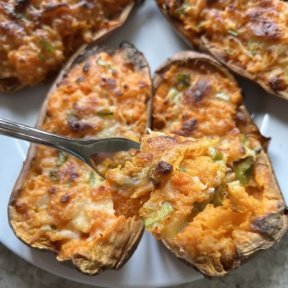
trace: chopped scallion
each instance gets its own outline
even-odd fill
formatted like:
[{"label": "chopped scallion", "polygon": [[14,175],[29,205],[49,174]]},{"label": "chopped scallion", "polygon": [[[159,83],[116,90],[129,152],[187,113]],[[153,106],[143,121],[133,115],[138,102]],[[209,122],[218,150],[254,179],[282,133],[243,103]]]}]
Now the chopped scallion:
[{"label": "chopped scallion", "polygon": [[224,101],[230,101],[230,96],[223,92],[220,92],[216,94],[216,98]]},{"label": "chopped scallion", "polygon": [[115,114],[110,110],[108,109],[103,109],[98,111],[97,112],[97,116],[103,117],[112,116]]},{"label": "chopped scallion", "polygon": [[184,173],[187,173],[187,168],[185,167],[179,167],[178,170]]},{"label": "chopped scallion", "polygon": [[241,160],[234,165],[234,170],[237,178],[240,182],[243,185],[247,185],[250,181],[252,177],[253,167],[254,161],[253,157],[248,157],[242,160]]},{"label": "chopped scallion", "polygon": [[89,182],[89,186],[92,188],[96,186],[100,183],[100,179],[96,177],[95,173],[94,172],[90,172],[88,182]]},{"label": "chopped scallion", "polygon": [[171,88],[169,91],[167,96],[173,103],[178,104],[182,94],[175,88]]},{"label": "chopped scallion", "polygon": [[163,220],[167,216],[174,211],[174,209],[171,203],[167,202],[164,202],[162,205],[161,209],[157,212],[155,213],[151,216],[145,219],[144,222],[146,228],[150,228],[155,224]]},{"label": "chopped scallion", "polygon": [[43,38],[42,37],[39,41],[40,46],[44,49],[43,50],[49,53],[51,53],[55,52],[55,48],[52,46],[50,42]]},{"label": "chopped scallion", "polygon": [[192,6],[191,4],[186,1],[183,4],[175,10],[175,15],[177,16],[181,16],[181,15],[186,13]]},{"label": "chopped scallion", "polygon": [[219,161],[223,160],[224,156],[222,152],[220,152],[215,148],[211,146],[210,148],[209,146],[208,152],[209,156],[215,161]]},{"label": "chopped scallion", "polygon": [[104,60],[100,58],[97,62],[97,64],[99,64],[101,66],[105,67],[109,67],[110,66],[109,63]]},{"label": "chopped scallion", "polygon": [[230,35],[237,37],[238,36],[238,32],[235,30],[229,29],[228,32]]},{"label": "chopped scallion", "polygon": [[189,88],[190,84],[190,75],[182,73],[176,76],[176,80],[178,88],[182,89],[186,89]]},{"label": "chopped scallion", "polygon": [[59,155],[56,161],[56,166],[59,167],[61,166],[67,161],[68,157],[67,153],[66,153],[62,151],[61,152],[60,150]]}]

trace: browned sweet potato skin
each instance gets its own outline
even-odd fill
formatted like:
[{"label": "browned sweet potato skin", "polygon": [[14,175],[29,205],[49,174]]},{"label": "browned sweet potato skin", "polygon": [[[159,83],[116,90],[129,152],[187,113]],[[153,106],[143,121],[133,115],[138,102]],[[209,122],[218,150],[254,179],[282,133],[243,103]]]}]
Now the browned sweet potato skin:
[{"label": "browned sweet potato skin", "polygon": [[247,78],[256,82],[260,85],[268,92],[286,99],[288,98],[288,87],[285,66],[287,46],[286,42],[287,28],[286,17],[280,17],[280,15],[287,15],[288,11],[288,6],[286,2],[277,0],[267,1],[242,1],[234,0],[212,1],[196,1],[156,0],[159,7],[162,12],[188,43],[192,44],[195,48],[209,53],[233,71]]},{"label": "browned sweet potato skin", "polygon": [[[240,265],[259,251],[270,247],[281,239],[287,229],[287,217],[284,213],[285,203],[266,152],[269,140],[262,135],[251,119],[242,101],[241,93],[233,76],[217,62],[210,57],[196,52],[183,52],[177,54],[161,66],[156,72],[154,79],[154,90],[152,114],[152,129],[201,139],[206,136],[237,137],[238,132],[245,135],[250,142],[262,148],[257,156],[254,168],[264,188],[263,192],[268,198],[277,199],[273,211],[252,219],[250,225],[250,232],[237,235],[236,254],[228,264],[214,262],[208,258],[197,261],[189,252],[189,242],[194,243],[192,239],[188,240],[189,233],[193,234],[193,229],[173,239],[162,237],[162,241],[173,253],[193,266],[206,276],[213,277],[223,276]],[[177,86],[177,80],[182,78],[176,75],[190,74],[191,86],[185,88]],[[176,104],[174,103],[175,97],[171,97],[171,88],[175,90],[175,86],[181,93]],[[226,111],[217,120],[217,111]],[[192,120],[195,124],[189,129],[185,129]],[[216,99],[219,92],[221,92],[220,99]],[[187,95],[194,101],[187,101]],[[181,111],[181,113],[173,113],[174,110]],[[195,94],[202,97],[197,97],[195,101]]]},{"label": "browned sweet potato skin", "polygon": [[[71,261],[81,272],[91,275],[97,274],[107,269],[118,269],[129,259],[141,238],[143,230],[143,222],[133,218],[127,219],[123,216],[115,217],[109,187],[94,171],[76,158],[46,147],[31,145],[28,155],[11,196],[9,206],[9,222],[16,236],[30,247],[54,251],[59,261]],[[124,43],[116,50],[97,48],[96,44],[88,46],[75,54],[60,75],[51,89],[44,104],[36,127],[58,134],[76,137],[96,137],[101,134],[129,137],[136,140],[145,132],[148,115],[147,103],[151,95],[151,84],[149,68],[142,54],[135,49],[132,45]],[[128,114],[123,113],[123,104]],[[98,93],[93,93],[92,88],[97,89]],[[114,104],[108,106],[108,102]]]},{"label": "browned sweet potato skin", "polygon": [[0,57],[1,61],[0,68],[0,92],[12,92],[20,89],[26,86],[32,86],[38,84],[50,75],[60,69],[68,58],[82,45],[96,40],[102,38],[122,25],[126,20],[135,6],[141,2],[136,0],[126,0],[116,1],[112,0],[88,1],[67,1],[63,4],[62,1],[26,1],[22,6],[22,1],[18,2],[12,1],[0,4],[0,16],[1,20],[0,29],[2,37],[0,41]]}]

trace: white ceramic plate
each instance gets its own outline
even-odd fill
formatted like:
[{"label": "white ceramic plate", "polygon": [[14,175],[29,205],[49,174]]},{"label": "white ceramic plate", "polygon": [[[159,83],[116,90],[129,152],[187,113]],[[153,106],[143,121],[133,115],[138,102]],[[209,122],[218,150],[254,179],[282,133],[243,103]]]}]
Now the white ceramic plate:
[{"label": "white ceramic plate", "polygon": [[[92,285],[110,287],[154,287],[167,286],[186,283],[198,279],[200,275],[174,257],[149,234],[145,234],[135,253],[126,265],[120,271],[107,271],[98,276],[89,277],[82,274],[72,267],[58,263],[52,253],[37,251],[26,246],[15,237],[9,226],[7,216],[7,205],[12,188],[19,173],[29,145],[25,142],[11,139],[0,135],[0,181],[1,185],[0,200],[0,241],[13,252],[36,266],[62,277]],[[139,9],[122,29],[114,34],[106,45],[117,46],[122,40],[127,40],[132,43],[145,54],[153,72],[159,65],[176,52],[187,48],[163,18],[152,0],[147,0],[145,4]],[[285,197],[288,199],[288,185],[286,171],[288,164],[288,139],[284,136],[288,135],[288,102],[266,94],[262,89],[244,80],[239,81],[246,95],[246,103],[256,122],[264,135],[273,137],[269,150],[276,174]],[[31,125],[35,124],[37,114],[46,95],[49,85],[43,85],[32,89],[28,89],[14,95],[0,95],[0,116],[12,120]]]}]

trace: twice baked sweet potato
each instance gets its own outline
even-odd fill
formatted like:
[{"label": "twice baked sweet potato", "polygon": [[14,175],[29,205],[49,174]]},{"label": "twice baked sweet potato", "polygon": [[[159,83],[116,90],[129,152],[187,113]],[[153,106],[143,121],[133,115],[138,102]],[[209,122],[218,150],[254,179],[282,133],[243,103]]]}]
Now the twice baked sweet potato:
[{"label": "twice baked sweet potato", "polygon": [[[106,269],[117,269],[129,259],[141,238],[143,230],[143,221],[132,218],[127,219],[123,216],[115,217],[110,191],[104,180],[89,167],[74,157],[54,149],[36,145],[31,145],[26,161],[12,193],[9,208],[9,222],[16,236],[30,247],[54,251],[58,261],[72,261],[74,265],[86,274],[96,274]],[[40,116],[37,127],[56,134],[80,138],[119,136],[137,140],[145,133],[148,116],[148,101],[151,95],[151,82],[149,68],[142,54],[129,44],[123,44],[118,50],[111,50],[89,46],[75,55],[62,72],[48,95]]]},{"label": "twice baked sweet potato", "polygon": [[60,69],[64,62],[73,53],[84,43],[89,43],[106,35],[123,24],[139,0],[120,0],[66,1],[47,1],[5,1],[0,3],[0,31],[1,35],[0,42],[0,92],[12,92],[26,86],[35,85],[44,80],[50,73]]},{"label": "twice baked sweet potato", "polygon": [[116,213],[128,216],[138,215],[144,220],[146,228],[165,244],[176,256],[184,260],[208,277],[223,276],[237,267],[258,251],[269,247],[278,242],[287,230],[287,217],[285,213],[285,204],[273,172],[266,150],[267,139],[263,137],[251,120],[242,102],[241,93],[234,78],[219,64],[209,56],[192,52],[182,52],[173,57],[158,70],[154,79],[153,119],[151,127],[162,132],[153,132],[142,139],[141,152],[137,153],[122,167],[108,171],[106,178],[110,184]]},{"label": "twice baked sweet potato", "polygon": [[196,48],[206,51],[210,53],[221,62],[237,73],[260,84],[268,92],[279,96],[288,99],[287,60],[288,57],[287,30],[288,3],[279,0],[265,1],[261,0],[253,1],[231,0],[212,1],[206,0],[201,1],[187,0],[183,1],[173,0],[156,0],[162,12],[176,28],[185,39]]}]

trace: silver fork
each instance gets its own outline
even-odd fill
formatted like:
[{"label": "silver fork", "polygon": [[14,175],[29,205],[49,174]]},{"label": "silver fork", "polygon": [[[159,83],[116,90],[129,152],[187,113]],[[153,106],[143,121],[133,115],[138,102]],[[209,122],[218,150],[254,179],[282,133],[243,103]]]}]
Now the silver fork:
[{"label": "silver fork", "polygon": [[[97,173],[103,176],[97,169],[97,163],[95,163],[95,159],[104,157],[120,151],[126,151],[132,148],[136,149],[140,149],[140,143],[124,138],[118,137],[99,139],[92,139],[86,140],[63,137],[34,128],[28,126],[3,119],[0,118],[0,134],[44,145],[52,147],[66,152],[80,159],[96,170]],[[102,157],[97,156],[102,155]]]}]

